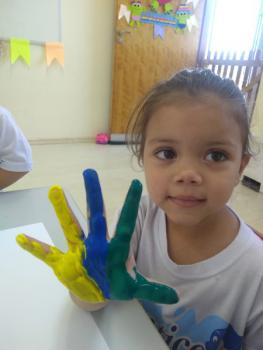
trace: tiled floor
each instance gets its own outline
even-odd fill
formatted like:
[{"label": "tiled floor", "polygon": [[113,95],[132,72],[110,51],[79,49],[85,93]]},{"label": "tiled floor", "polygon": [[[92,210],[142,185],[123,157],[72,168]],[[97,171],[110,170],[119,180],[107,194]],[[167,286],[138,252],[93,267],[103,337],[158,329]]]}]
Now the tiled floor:
[{"label": "tiled floor", "polygon": [[[85,196],[82,177],[82,171],[86,168],[93,168],[98,171],[104,195],[104,198],[108,220],[111,222],[115,212],[122,204],[127,190],[132,179],[137,178],[144,184],[144,175],[134,160],[132,161],[131,156],[125,145],[100,145],[84,143],[74,144],[32,145],[33,152],[34,168],[32,172],[10,187],[5,190],[15,190],[35,187],[50,186],[54,184],[58,184],[68,189],[84,214],[85,212]],[[263,233],[263,193],[258,193],[240,184],[235,190],[231,199],[230,204],[244,219],[248,223]]]}]

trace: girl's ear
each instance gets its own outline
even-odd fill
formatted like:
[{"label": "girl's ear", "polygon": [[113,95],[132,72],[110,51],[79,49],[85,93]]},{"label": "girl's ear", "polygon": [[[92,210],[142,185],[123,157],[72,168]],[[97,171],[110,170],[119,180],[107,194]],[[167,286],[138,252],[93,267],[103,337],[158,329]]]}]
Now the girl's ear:
[{"label": "girl's ear", "polygon": [[248,164],[251,157],[249,154],[244,154],[242,157],[239,171],[239,175],[241,175]]}]

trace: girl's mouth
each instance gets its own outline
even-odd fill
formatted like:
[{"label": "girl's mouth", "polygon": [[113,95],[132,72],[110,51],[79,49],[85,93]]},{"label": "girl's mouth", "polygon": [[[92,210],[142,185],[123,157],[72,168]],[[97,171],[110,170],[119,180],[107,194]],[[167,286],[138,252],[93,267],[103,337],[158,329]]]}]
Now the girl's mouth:
[{"label": "girl's mouth", "polygon": [[185,208],[190,208],[194,207],[199,206],[205,202],[206,200],[206,199],[193,196],[182,196],[178,195],[180,196],[170,197],[170,196],[168,197],[170,201],[177,205],[177,206]]}]

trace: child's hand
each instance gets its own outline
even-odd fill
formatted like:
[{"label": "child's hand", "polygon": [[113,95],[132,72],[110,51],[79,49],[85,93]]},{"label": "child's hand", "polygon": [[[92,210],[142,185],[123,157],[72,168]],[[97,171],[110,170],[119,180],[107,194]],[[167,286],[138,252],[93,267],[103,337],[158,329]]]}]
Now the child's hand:
[{"label": "child's hand", "polygon": [[135,278],[131,277],[126,268],[126,263],[129,253],[130,242],[135,225],[142,189],[140,182],[134,179],[128,193],[117,225],[116,234],[110,243],[107,240],[107,230],[102,195],[98,177],[96,171],[88,169],[83,173],[87,198],[87,203],[90,212],[89,219],[89,234],[86,239],[77,221],[68,206],[61,187],[56,186],[52,187],[49,193],[49,197],[54,207],[68,242],[69,249],[67,253],[63,253],[56,248],[37,241],[24,235],[18,235],[17,240],[20,246],[45,262],[52,268],[60,281],[75,295],[84,301],[96,303],[105,301],[105,298],[124,300],[135,298],[146,299],[162,303],[175,303],[178,299],[176,293],[172,288],[156,283],[149,282],[135,270]]}]

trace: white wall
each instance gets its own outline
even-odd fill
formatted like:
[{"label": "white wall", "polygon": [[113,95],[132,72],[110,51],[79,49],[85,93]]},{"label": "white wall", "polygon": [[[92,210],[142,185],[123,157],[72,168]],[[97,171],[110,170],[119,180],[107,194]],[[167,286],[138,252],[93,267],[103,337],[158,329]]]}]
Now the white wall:
[{"label": "white wall", "polygon": [[8,49],[8,57],[0,59],[0,105],[7,107],[13,114],[19,125],[30,140],[94,138],[97,132],[108,132],[110,113],[111,87],[111,76],[115,11],[115,0],[62,0],[62,40],[65,47],[65,65],[64,70],[57,62],[49,67],[45,64],[45,57],[44,46],[31,46],[31,67],[26,66],[22,61],[17,61],[13,66],[10,62]]}]

